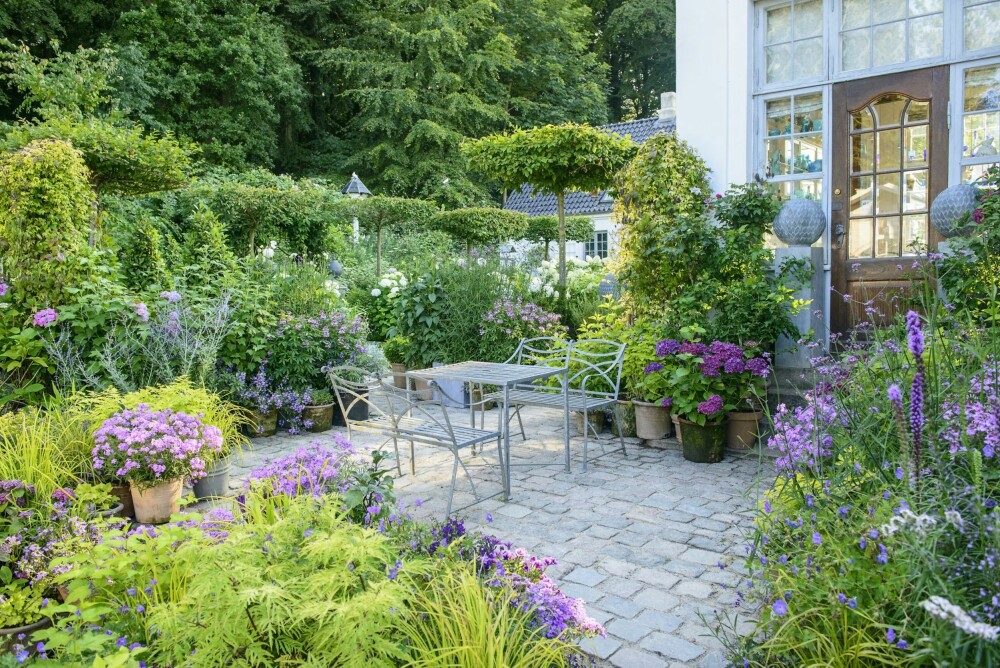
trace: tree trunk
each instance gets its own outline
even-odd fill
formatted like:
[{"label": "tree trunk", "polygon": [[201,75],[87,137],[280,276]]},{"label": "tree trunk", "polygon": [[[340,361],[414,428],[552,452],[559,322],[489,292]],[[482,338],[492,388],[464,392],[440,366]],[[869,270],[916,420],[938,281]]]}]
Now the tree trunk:
[{"label": "tree trunk", "polygon": [[471,265],[472,259],[472,242],[467,240],[467,258],[470,265]]},{"label": "tree trunk", "polygon": [[543,260],[548,262],[549,258],[550,244],[552,242],[549,240],[545,240],[544,245]]},{"label": "tree trunk", "polygon": [[382,229],[380,225],[376,230],[376,275],[381,277],[381,264],[382,242]]},{"label": "tree trunk", "polygon": [[559,282],[558,287],[560,302],[564,301],[566,290],[566,248],[567,234],[564,205],[565,191],[560,191],[556,194],[559,229]]}]

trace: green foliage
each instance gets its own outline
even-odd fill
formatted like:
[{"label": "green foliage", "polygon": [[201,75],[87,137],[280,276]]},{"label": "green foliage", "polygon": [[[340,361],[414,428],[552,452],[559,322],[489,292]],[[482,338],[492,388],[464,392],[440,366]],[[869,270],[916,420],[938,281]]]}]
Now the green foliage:
[{"label": "green foliage", "polygon": [[268,337],[267,371],[269,376],[294,391],[302,391],[311,387],[322,387],[328,383],[324,368],[348,365],[353,366],[358,356],[364,352],[363,344],[367,331],[360,316],[352,317],[342,311],[334,311],[303,316],[283,316]]},{"label": "green foliage", "polygon": [[[544,250],[543,259],[548,260],[550,243],[559,238],[559,221],[557,215],[545,215],[541,216],[533,216],[528,219],[528,227],[521,238],[529,241],[542,244]],[[566,241],[586,242],[594,238],[594,228],[592,220],[585,216],[568,216],[566,220]]]},{"label": "green foliage", "polygon": [[409,229],[420,229],[430,220],[435,211],[435,206],[428,201],[395,197],[379,196],[342,200],[338,211],[342,219],[348,221],[357,218],[360,227],[370,234],[374,234],[376,239],[376,258],[375,275],[381,275],[383,233],[388,230],[400,232]]},{"label": "green foliage", "polygon": [[600,46],[610,65],[609,107],[614,121],[634,118],[648,118],[659,110],[659,93],[675,90],[676,60],[676,25],[675,0],[598,0],[594,5],[603,5],[601,16],[605,21],[600,40]]},{"label": "green foliage", "polygon": [[0,416],[0,480],[24,480],[34,484],[40,497],[48,499],[53,491],[74,481],[77,475],[87,469],[85,463],[89,454],[86,441],[93,447],[92,440],[77,420],[69,420],[63,411],[43,411],[33,407]]},{"label": "green foliage", "polygon": [[462,147],[473,170],[500,182],[507,188],[519,188],[523,184],[530,184],[536,192],[553,194],[556,198],[559,223],[559,240],[560,294],[564,293],[566,282],[566,243],[567,235],[564,200],[566,191],[571,190],[591,191],[607,187],[619,169],[623,168],[636,150],[631,141],[589,126],[572,123],[563,123],[486,137],[480,140],[465,142]]},{"label": "green foliage", "polygon": [[168,271],[166,261],[162,252],[162,238],[158,229],[149,216],[141,216],[126,232],[118,254],[123,282],[132,290],[139,291],[159,287],[166,289],[172,287],[172,277]]},{"label": "green foliage", "polygon": [[965,225],[966,234],[949,240],[950,252],[938,260],[938,274],[950,305],[958,309],[995,326],[1000,319],[996,306],[1000,297],[1000,222],[1000,168],[992,167],[987,173],[980,196],[978,207],[973,216]]},{"label": "green foliage", "polygon": [[620,225],[620,246],[617,258],[619,279],[627,286],[628,296],[637,312],[658,313],[662,305],[681,295],[705,265],[716,248],[711,224],[706,219],[709,201],[708,169],[705,163],[687,143],[672,134],[660,134],[649,139],[640,149],[635,158],[620,175],[615,208]]},{"label": "green foliage", "polygon": [[405,336],[397,336],[389,337],[382,345],[383,352],[389,362],[395,364],[405,364],[406,356],[406,351],[410,344],[409,340]]},{"label": "green foliage", "polygon": [[87,182],[88,173],[79,152],[67,143],[60,141],[38,141],[4,157],[0,163],[0,249],[3,255],[3,275],[12,286],[12,299],[28,312],[50,305],[60,305],[68,300],[68,289],[91,272],[86,264],[79,262],[77,256],[86,251],[86,233],[93,197]]},{"label": "green foliage", "polygon": [[762,237],[773,230],[773,222],[781,207],[781,201],[765,182],[752,182],[732,186],[724,195],[715,202],[715,218],[732,231],[744,228],[757,237]]},{"label": "green foliage", "polygon": [[436,272],[428,272],[411,280],[396,301],[397,323],[389,335],[405,337],[409,342],[403,353],[404,361],[408,368],[415,369],[430,367],[435,361],[445,361],[441,359],[447,349],[448,336],[445,331],[445,326],[450,316],[447,301],[446,281]]},{"label": "green foliage", "polygon": [[119,504],[118,497],[112,494],[112,486],[108,483],[79,483],[72,489],[73,495],[72,505],[80,511],[82,517],[87,517],[96,513],[112,509]]},{"label": "green foliage", "polygon": [[529,220],[526,214],[496,208],[478,207],[439,212],[430,221],[431,225],[447,233],[454,238],[466,242],[467,256],[471,260],[473,247],[490,247],[509,240],[518,238],[525,233]]},{"label": "green foliage", "polygon": [[41,588],[28,587],[23,580],[12,580],[4,581],[3,573],[10,570],[5,566],[0,569],[0,628],[15,628],[33,623],[42,618],[42,593]]}]

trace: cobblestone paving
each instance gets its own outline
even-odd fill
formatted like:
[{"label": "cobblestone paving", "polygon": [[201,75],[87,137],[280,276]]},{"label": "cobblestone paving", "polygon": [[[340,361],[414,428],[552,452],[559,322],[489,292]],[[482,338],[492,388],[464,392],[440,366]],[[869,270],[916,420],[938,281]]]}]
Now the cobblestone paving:
[{"label": "cobblestone paving", "polygon": [[[572,438],[573,472],[563,470],[562,416],[552,410],[530,409],[523,412],[528,441],[512,436],[512,500],[491,499],[454,513],[465,518],[467,528],[490,532],[536,553],[556,557],[560,562],[549,571],[566,594],[586,600],[589,613],[607,628],[607,637],[585,641],[585,648],[607,665],[624,668],[650,668],[668,666],[724,667],[721,647],[701,618],[733,604],[733,589],[724,587],[738,577],[730,567],[743,554],[742,532],[750,525],[750,513],[760,492],[770,481],[771,457],[754,451],[728,451],[723,462],[709,465],[687,462],[672,438],[644,446],[636,439],[626,439],[627,455],[607,445],[606,455],[590,463],[589,471],[582,471],[582,438]],[[403,475],[396,483],[398,497],[407,501],[422,500],[417,517],[444,516],[452,458],[445,450],[416,444],[416,476],[408,475],[408,452],[402,452]],[[329,441],[333,432],[257,439],[234,474],[234,489],[249,470],[314,441]],[[482,494],[500,490],[500,478],[495,469],[469,467]],[[468,481],[460,478],[455,503],[456,509],[473,501]],[[355,434],[354,444],[368,448],[380,445],[372,436]],[[467,463],[496,461],[495,450],[467,459]],[[465,411],[452,411],[456,425],[468,419]]]}]

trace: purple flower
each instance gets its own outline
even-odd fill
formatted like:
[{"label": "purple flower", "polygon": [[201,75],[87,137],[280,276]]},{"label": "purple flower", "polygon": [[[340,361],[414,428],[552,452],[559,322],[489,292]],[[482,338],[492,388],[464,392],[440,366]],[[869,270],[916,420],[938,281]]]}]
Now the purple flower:
[{"label": "purple flower", "polygon": [[846,595],[842,593],[838,593],[837,597],[839,602],[842,604],[846,603],[847,599]]},{"label": "purple flower", "polygon": [[697,408],[698,412],[704,415],[711,416],[716,414],[722,411],[724,407],[724,403],[722,397],[717,394],[713,394],[705,401],[698,404]]},{"label": "purple flower", "polygon": [[660,403],[661,407],[667,408],[673,405],[673,399],[670,397],[666,397],[662,399]]},{"label": "purple flower", "polygon": [[887,393],[888,399],[895,405],[902,406],[902,396],[901,391],[898,385],[893,384],[888,387]]},{"label": "purple flower", "polygon": [[813,544],[818,546],[822,545],[823,540],[822,535],[818,532],[814,532],[812,538]]},{"label": "purple flower", "polygon": [[135,304],[135,313],[139,318],[141,322],[147,322],[149,319],[149,312],[148,308],[144,302],[140,301]]},{"label": "purple flower", "polygon": [[895,643],[896,634],[894,629],[890,627],[886,633],[887,641],[891,644]]},{"label": "purple flower", "polygon": [[770,370],[767,360],[763,358],[752,358],[746,362],[745,367],[756,376],[764,378],[768,377]]},{"label": "purple flower", "polygon": [[33,316],[33,325],[39,327],[47,327],[54,322],[55,322],[58,317],[58,313],[52,308],[47,308],[37,312]]},{"label": "purple flower", "polygon": [[673,339],[665,339],[658,342],[655,347],[655,353],[658,357],[662,358],[668,355],[676,354],[681,348],[681,344],[677,341]]},{"label": "purple flower", "polygon": [[164,299],[169,303],[175,303],[181,300],[181,296],[178,292],[174,291],[165,291],[160,293],[160,297]]},{"label": "purple flower", "polygon": [[857,608],[857,600],[854,598],[850,598],[847,602],[847,606],[852,610]]},{"label": "purple flower", "polygon": [[788,611],[787,603],[782,598],[777,599],[771,607],[775,615],[781,616],[785,615]]},{"label": "purple flower", "polygon": [[9,289],[9,287],[7,283],[1,280],[0,281],[0,297],[2,297],[6,295]]},{"label": "purple flower", "polygon": [[664,365],[659,362],[650,362],[644,369],[644,374],[651,374],[660,371],[664,369]]},{"label": "purple flower", "polygon": [[920,357],[923,353],[925,344],[922,329],[921,320],[919,314],[914,311],[909,311],[906,315],[908,346],[911,354],[915,357]]}]

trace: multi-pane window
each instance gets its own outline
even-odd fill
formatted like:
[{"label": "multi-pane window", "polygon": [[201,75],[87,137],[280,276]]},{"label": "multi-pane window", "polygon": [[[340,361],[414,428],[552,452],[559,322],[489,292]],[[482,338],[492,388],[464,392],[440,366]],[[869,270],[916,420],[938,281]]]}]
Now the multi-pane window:
[{"label": "multi-pane window", "polygon": [[599,231],[595,233],[594,237],[585,243],[585,255],[591,257],[599,257],[605,260],[608,256],[608,231]]},{"label": "multi-pane window", "polygon": [[849,253],[852,258],[882,258],[916,254],[927,242],[929,201],[927,196],[929,157],[929,101],[912,99],[904,95],[887,94],[851,114],[850,160]]},{"label": "multi-pane window", "polygon": [[765,9],[763,34],[764,48],[764,83],[771,84],[820,78],[824,73],[823,24],[823,0],[796,0],[795,1]]},{"label": "multi-pane window", "polygon": [[962,156],[962,182],[971,182],[981,177],[988,168],[1000,160],[1000,102],[1000,64],[965,69],[963,85]]},{"label": "multi-pane window", "polygon": [[963,31],[963,38],[964,48],[968,51],[975,51],[1000,45],[1000,0],[964,0]]},{"label": "multi-pane window", "polygon": [[823,128],[823,96],[820,91],[767,100],[764,102],[765,130],[766,135],[763,139],[763,170],[765,175],[775,186],[782,199],[799,198],[821,199],[824,167]]},{"label": "multi-pane window", "polygon": [[840,34],[841,70],[847,72],[894,65],[907,62],[940,57],[944,54],[944,0],[843,0],[841,7]]}]

